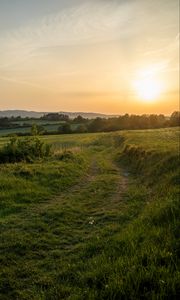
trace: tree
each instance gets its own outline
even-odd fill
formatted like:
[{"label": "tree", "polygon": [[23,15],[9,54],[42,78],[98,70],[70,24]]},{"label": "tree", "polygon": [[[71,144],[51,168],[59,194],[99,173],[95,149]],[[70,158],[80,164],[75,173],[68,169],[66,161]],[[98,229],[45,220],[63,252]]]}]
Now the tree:
[{"label": "tree", "polygon": [[34,124],[33,124],[31,128],[31,134],[32,136],[36,136],[42,134],[44,131],[44,127],[40,125]]},{"label": "tree", "polygon": [[47,114],[40,118],[44,120],[55,121],[69,121],[69,116],[64,114],[54,113],[49,113]]},{"label": "tree", "polygon": [[173,126],[180,126],[180,111],[176,111],[172,113],[170,119],[170,125]]},{"label": "tree", "polygon": [[38,131],[37,126],[36,124],[33,124],[31,128],[31,135],[34,136],[38,135]]},{"label": "tree", "polygon": [[58,133],[67,134],[72,133],[71,127],[69,123],[64,123],[66,124],[61,124],[63,125],[59,126],[58,131]]},{"label": "tree", "polygon": [[106,125],[106,120],[99,117],[95,119],[88,125],[88,131],[91,132],[100,132],[104,130]]},{"label": "tree", "polygon": [[77,116],[77,117],[73,119],[73,123],[79,123],[77,124],[85,123],[89,120],[84,118],[80,115]]},{"label": "tree", "polygon": [[83,133],[87,132],[87,127],[83,124],[79,125],[76,129],[75,132],[79,133]]}]

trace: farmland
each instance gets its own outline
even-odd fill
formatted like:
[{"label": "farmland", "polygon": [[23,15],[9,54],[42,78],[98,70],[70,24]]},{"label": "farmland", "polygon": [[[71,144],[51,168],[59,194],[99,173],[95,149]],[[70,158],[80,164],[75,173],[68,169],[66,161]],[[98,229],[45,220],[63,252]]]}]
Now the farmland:
[{"label": "farmland", "polygon": [[[33,163],[21,162],[10,164],[0,164],[0,220],[1,224],[0,261],[1,265],[0,276],[0,298],[4,300],[16,299],[20,300],[101,299],[177,299],[180,290],[179,255],[180,246],[178,237],[179,219],[179,135],[178,128],[165,128],[167,129],[127,130],[110,133],[96,133],[40,136],[41,141],[52,145],[52,155],[46,158],[37,159]],[[9,138],[0,138],[0,149],[8,142]]]},{"label": "farmland", "polygon": [[16,134],[30,134],[32,125],[35,124],[38,126],[41,126],[43,129],[44,130],[50,133],[54,131],[58,131],[59,126],[60,126],[64,123],[63,121],[59,122],[55,121],[49,121],[38,119],[28,119],[30,120],[20,121],[15,121],[10,123],[12,128],[0,128],[0,136],[6,136]]}]

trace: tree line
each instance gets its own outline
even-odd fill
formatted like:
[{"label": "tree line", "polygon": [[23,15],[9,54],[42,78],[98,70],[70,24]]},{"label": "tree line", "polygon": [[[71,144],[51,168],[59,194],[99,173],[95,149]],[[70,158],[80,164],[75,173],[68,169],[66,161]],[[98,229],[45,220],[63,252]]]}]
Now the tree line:
[{"label": "tree line", "polygon": [[[55,113],[50,113],[39,118],[48,121],[55,121],[60,122],[59,126],[57,130],[53,132],[47,132],[43,126],[36,124],[36,120],[33,119],[34,123],[31,127],[30,135],[49,134],[62,134],[75,133],[98,132],[107,132],[121,130],[149,129],[163,128],[166,127],[180,126],[180,112],[175,110],[170,117],[166,117],[162,114],[138,115],[133,115],[125,114],[119,117],[103,118],[98,117],[94,119],[88,119],[84,118],[80,115],[73,119],[71,119],[66,115]],[[12,118],[0,118],[0,128],[11,128]],[[17,120],[13,118],[13,122]],[[17,118],[19,122],[20,117]],[[26,127],[27,125],[25,122],[24,124]],[[26,119],[20,119],[26,121]],[[18,135],[24,135],[23,133]]]},{"label": "tree line", "polygon": [[[98,117],[98,118],[91,120],[86,119],[80,116],[77,117],[73,120],[61,125],[58,129],[59,133],[70,133],[77,132],[75,133],[96,132],[105,132],[121,130],[151,129],[180,126],[180,112],[176,111],[171,114],[170,118],[165,117],[163,114],[157,115],[158,114],[142,115],[131,115],[127,114],[117,117],[108,118],[108,119]],[[76,129],[72,129],[71,123],[79,124]]]}]

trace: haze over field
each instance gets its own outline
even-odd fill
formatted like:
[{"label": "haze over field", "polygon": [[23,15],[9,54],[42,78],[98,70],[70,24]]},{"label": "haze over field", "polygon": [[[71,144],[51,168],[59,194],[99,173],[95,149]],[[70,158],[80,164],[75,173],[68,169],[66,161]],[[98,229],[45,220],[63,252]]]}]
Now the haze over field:
[{"label": "haze over field", "polygon": [[88,1],[76,0],[15,0],[0,1],[0,110],[9,109],[21,109],[45,111],[93,111],[110,114],[135,113],[160,113],[169,114],[178,109],[178,88],[179,76],[178,70],[179,60],[178,55],[179,41],[178,16],[179,0],[152,0],[148,1],[142,0],[113,0],[109,1],[95,0]]}]

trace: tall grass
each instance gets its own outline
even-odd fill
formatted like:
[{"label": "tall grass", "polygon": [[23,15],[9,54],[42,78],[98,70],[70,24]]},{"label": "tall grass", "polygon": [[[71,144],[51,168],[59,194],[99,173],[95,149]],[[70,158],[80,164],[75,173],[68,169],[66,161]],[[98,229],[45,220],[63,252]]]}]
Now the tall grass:
[{"label": "tall grass", "polygon": [[[1,233],[0,256],[1,267],[0,274],[0,298],[4,300],[57,300],[64,299],[95,300],[108,299],[112,300],[129,299],[135,300],[144,299],[150,300],[161,299],[177,299],[180,292],[180,286],[179,257],[180,253],[179,230],[179,161],[177,129],[163,130],[125,131],[111,134],[92,134],[42,137],[43,141],[55,144],[54,149],[59,152],[47,159],[35,160],[33,164],[26,162],[0,164],[0,183]],[[61,151],[63,144],[69,145],[65,152]],[[80,147],[81,151],[69,151],[74,147]]]}]

